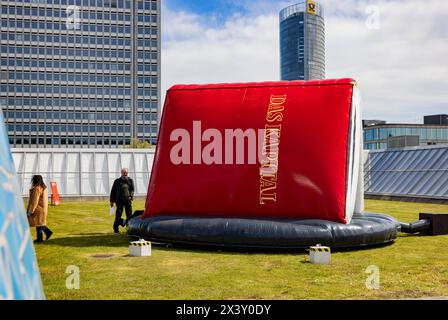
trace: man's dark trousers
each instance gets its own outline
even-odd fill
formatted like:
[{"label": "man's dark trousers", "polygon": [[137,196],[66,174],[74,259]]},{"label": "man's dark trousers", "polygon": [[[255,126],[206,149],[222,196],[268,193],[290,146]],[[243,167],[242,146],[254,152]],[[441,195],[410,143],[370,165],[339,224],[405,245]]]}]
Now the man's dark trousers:
[{"label": "man's dark trousers", "polygon": [[132,215],[132,202],[130,199],[129,201],[125,203],[117,202],[116,205],[117,207],[115,220],[114,225],[114,230],[117,234],[119,231],[119,226],[122,225],[123,227],[123,221],[122,217],[123,209],[125,209],[126,219],[129,219]]}]

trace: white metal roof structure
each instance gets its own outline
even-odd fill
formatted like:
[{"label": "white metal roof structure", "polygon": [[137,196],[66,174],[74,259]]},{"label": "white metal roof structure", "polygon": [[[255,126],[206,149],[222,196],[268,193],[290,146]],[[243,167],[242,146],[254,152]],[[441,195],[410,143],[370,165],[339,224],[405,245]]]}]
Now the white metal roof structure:
[{"label": "white metal roof structure", "polygon": [[28,196],[31,178],[36,174],[42,175],[45,183],[49,186],[50,181],[56,181],[59,194],[63,197],[71,197],[108,196],[114,180],[119,177],[122,168],[128,168],[130,177],[134,180],[136,196],[146,196],[155,150],[151,149],[37,149],[20,149],[12,148],[11,150],[20,185],[20,189],[23,196]]},{"label": "white metal roof structure", "polygon": [[383,196],[392,196],[440,200],[448,201],[448,145],[436,145],[438,146],[417,147],[398,149],[392,149],[377,151],[370,151],[365,162],[365,189],[366,195]]}]

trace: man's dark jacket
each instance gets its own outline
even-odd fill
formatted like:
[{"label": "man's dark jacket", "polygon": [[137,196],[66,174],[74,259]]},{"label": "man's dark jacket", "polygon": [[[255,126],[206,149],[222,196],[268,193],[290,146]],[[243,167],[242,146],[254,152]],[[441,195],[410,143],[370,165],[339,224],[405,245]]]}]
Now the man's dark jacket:
[{"label": "man's dark jacket", "polygon": [[[110,202],[113,203],[120,203],[124,204],[128,201],[133,200],[134,192],[134,184],[132,179],[131,178],[127,178],[126,180],[120,177],[121,178],[116,179],[114,182],[110,195]],[[124,199],[121,194],[123,188],[122,187],[123,184],[128,184],[129,192],[129,199]]]}]

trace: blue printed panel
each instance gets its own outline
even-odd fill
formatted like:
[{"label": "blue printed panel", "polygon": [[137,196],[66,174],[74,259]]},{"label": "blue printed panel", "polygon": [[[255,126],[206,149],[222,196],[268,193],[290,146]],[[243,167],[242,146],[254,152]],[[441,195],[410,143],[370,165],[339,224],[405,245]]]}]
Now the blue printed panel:
[{"label": "blue printed panel", "polygon": [[45,299],[31,235],[21,194],[9,146],[7,134],[5,130],[4,123],[3,113],[0,112],[0,225],[0,300],[25,299]]}]

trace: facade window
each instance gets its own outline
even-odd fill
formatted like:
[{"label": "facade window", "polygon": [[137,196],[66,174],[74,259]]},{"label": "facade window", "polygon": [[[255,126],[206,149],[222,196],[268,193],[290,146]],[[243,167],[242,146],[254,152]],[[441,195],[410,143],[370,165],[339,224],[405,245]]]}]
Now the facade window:
[{"label": "facade window", "polygon": [[[2,32],[1,65],[7,71],[1,73],[2,82],[1,87],[2,96],[0,102],[2,109],[6,109],[5,118],[15,123],[7,127],[18,133],[22,130],[36,133],[51,132],[52,138],[42,138],[42,144],[50,145],[54,144],[71,145],[79,143],[86,145],[91,142],[90,138],[70,137],[74,132],[84,132],[94,134],[98,137],[103,132],[112,132],[112,136],[107,138],[94,138],[94,143],[110,147],[122,145],[126,142],[123,136],[130,137],[130,120],[138,117],[131,117],[131,85],[134,80],[142,86],[139,90],[140,98],[148,101],[158,93],[158,73],[157,62],[158,43],[151,35],[158,35],[158,26],[147,27],[141,24],[137,32],[145,37],[138,42],[143,47],[138,53],[139,60],[144,61],[135,68],[141,70],[140,76],[131,72],[131,40],[132,0],[126,0],[56,0],[16,0],[14,6],[2,6],[1,10],[7,17],[0,22],[3,28],[14,28],[13,32]],[[74,4],[83,7],[82,14],[83,20],[81,34],[77,31],[67,33],[64,23],[56,18],[66,18],[66,11],[59,7]],[[156,11],[158,1],[142,1],[137,3],[141,11],[136,18],[142,22],[152,23],[157,21]],[[10,141],[24,147],[39,140],[40,138],[21,138],[11,137]],[[125,125],[116,130],[113,121],[127,121]],[[46,3],[45,7],[26,4],[31,3]],[[84,114],[89,115],[89,120],[84,123]],[[15,110],[10,112],[9,106],[15,106]],[[49,17],[54,19],[38,19],[38,17]],[[118,116],[117,110],[126,110]],[[158,101],[154,101],[153,107],[157,108]],[[150,72],[154,72],[154,76],[146,76]],[[20,119],[20,123],[16,123],[15,119]],[[138,116],[143,121],[146,117]]]}]

